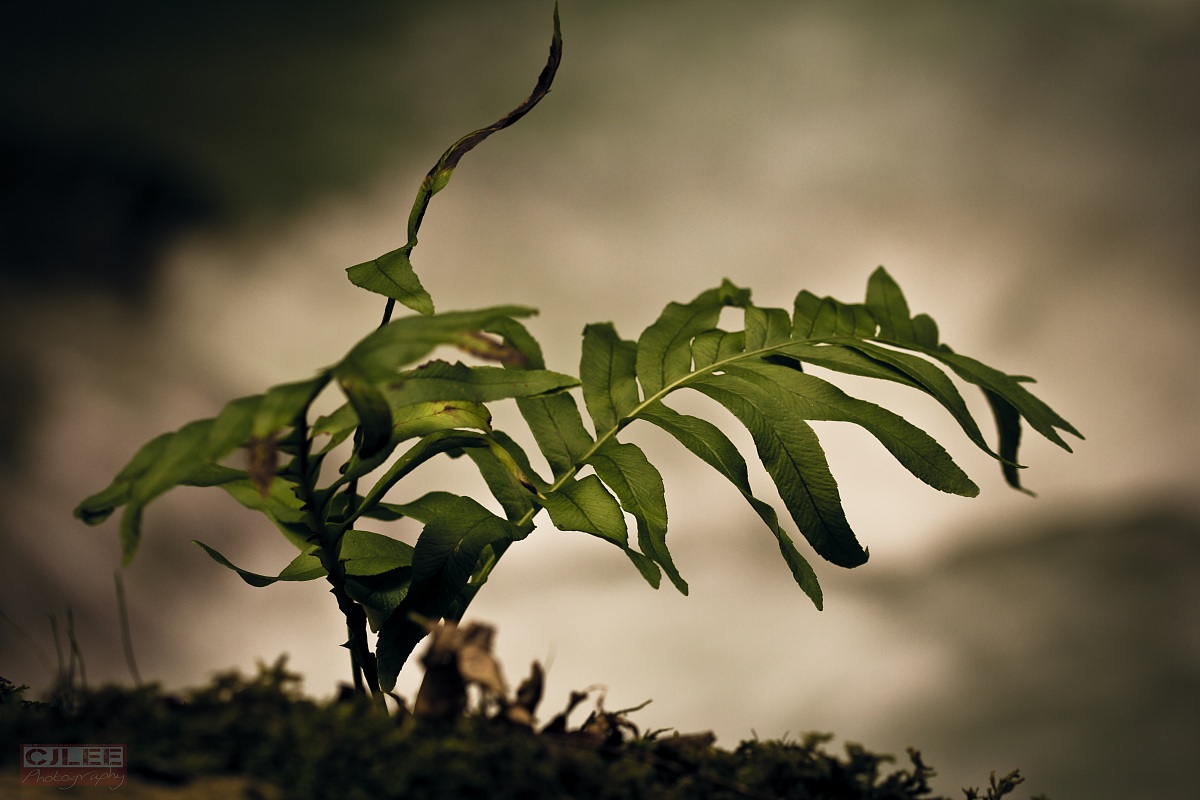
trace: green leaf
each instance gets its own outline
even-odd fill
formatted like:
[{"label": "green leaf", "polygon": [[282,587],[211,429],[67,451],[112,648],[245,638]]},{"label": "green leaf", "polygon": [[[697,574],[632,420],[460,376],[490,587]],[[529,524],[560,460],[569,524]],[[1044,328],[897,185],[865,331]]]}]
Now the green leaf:
[{"label": "green leaf", "polygon": [[914,476],[936,489],[958,495],[972,497],[978,495],[978,488],[935,440],[923,431],[892,412],[871,403],[848,396],[835,386],[817,377],[766,362],[749,363],[729,367],[729,375],[756,385],[765,392],[772,392],[776,386],[791,394],[790,412],[806,420],[826,420],[852,422],[869,431]]},{"label": "green leaf", "polygon": [[305,411],[328,384],[332,376],[328,371],[324,371],[311,379],[274,386],[262,395],[254,419],[251,434],[251,438],[265,438],[285,428],[292,427],[301,413]]},{"label": "green leaf", "polygon": [[[630,547],[627,540],[627,531],[620,507],[595,476],[588,476],[580,481],[575,481],[564,486],[562,491],[555,492],[540,498],[556,526],[563,530],[576,530],[598,536],[619,546],[646,581],[655,589],[660,588],[662,572],[654,559]],[[683,590],[686,595],[686,583]]]},{"label": "green leaf", "polygon": [[512,525],[470,498],[461,497],[445,508],[427,524],[418,539],[412,555],[413,593],[420,596],[422,602],[412,610],[433,618],[438,618],[464,588],[485,548],[495,543],[512,540],[514,533]]},{"label": "green leaf", "polygon": [[794,580],[814,604],[818,611],[823,610],[823,594],[814,571],[808,561],[797,551],[792,540],[778,523],[778,519],[773,507],[753,497],[747,497],[752,506],[759,515],[775,533],[784,560],[791,570]]},{"label": "green leaf", "polygon": [[244,473],[217,467],[212,460],[226,453],[215,453],[209,445],[209,437],[214,425],[214,419],[204,419],[187,424],[175,432],[158,437],[140,450],[108,489],[85,500],[75,511],[77,517],[91,524],[98,524],[120,505],[126,505],[119,527],[123,566],[130,563],[140,543],[143,510],[148,503],[175,486],[195,482],[199,485],[213,485],[225,479],[231,480]]},{"label": "green leaf", "polygon": [[[1019,466],[1016,460],[1020,433],[1020,418],[1024,417],[1034,429],[1051,441],[1070,452],[1070,447],[1059,434],[1058,429],[1083,438],[1070,424],[1022,387],[1019,380],[967,357],[956,354],[949,347],[939,344],[936,323],[925,314],[910,318],[908,305],[895,281],[881,267],[873,273],[868,283],[867,304],[880,323],[880,338],[916,349],[945,363],[961,378],[982,387],[996,417],[1001,440],[999,457],[1006,480],[1016,488],[1020,488],[1016,470]],[[950,409],[973,440],[988,452],[995,455],[967,425],[959,409]]]},{"label": "green leaf", "polygon": [[412,266],[409,256],[416,241],[364,263],[346,269],[349,280],[356,286],[398,301],[421,314],[430,315],[434,313],[434,305],[430,296],[421,283]]},{"label": "green leaf", "polygon": [[439,430],[458,429],[474,429],[485,433],[490,432],[491,414],[485,406],[475,401],[447,398],[437,402],[419,402],[409,405],[392,405],[393,439],[398,442],[432,433]]},{"label": "green leaf", "polygon": [[607,540],[625,548],[627,544],[627,526],[620,506],[595,475],[590,475],[578,480],[567,482],[557,491],[546,494],[540,501],[547,511],[554,525],[560,530],[585,532]]},{"label": "green leaf", "polygon": [[564,393],[550,396],[518,399],[517,404],[556,480],[573,471],[593,444],[593,439],[584,427],[581,415],[575,400],[571,395]]},{"label": "green leaf", "polygon": [[439,345],[452,345],[459,341],[463,333],[486,329],[506,318],[531,316],[537,312],[533,309],[519,306],[501,306],[471,311],[449,312],[428,316],[408,316],[393,320],[360,340],[331,371],[341,384],[344,375],[360,376],[370,382],[392,382],[398,370],[423,358]]},{"label": "green leaf", "polygon": [[[263,395],[254,395],[236,399],[227,403],[215,419],[208,435],[207,447],[214,460],[224,453],[229,453],[238,447],[249,443],[254,434],[255,421],[262,406]],[[268,431],[262,435],[267,435],[274,431]]]},{"label": "green leaf", "polygon": [[418,540],[413,553],[411,586],[404,600],[380,627],[377,651],[380,685],[387,692],[394,687],[396,676],[409,655],[427,631],[419,619],[435,621],[444,617],[467,587],[476,565],[489,549],[510,542],[517,535],[512,525],[469,498],[459,496],[429,521]]},{"label": "green leaf", "polygon": [[871,359],[897,369],[916,386],[938,400],[951,414],[972,442],[989,455],[1000,458],[988,445],[958,390],[948,377],[934,365],[919,356],[893,350],[868,342],[848,342],[849,346]]},{"label": "green leaf", "polygon": [[350,598],[362,605],[372,632],[379,632],[389,617],[402,603],[410,590],[412,570],[408,566],[373,575],[363,576],[347,575],[345,582],[346,592]]},{"label": "green leaf", "polygon": [[744,312],[744,349],[754,351],[772,347],[790,340],[792,331],[791,319],[785,310],[747,306]]},{"label": "green leaf", "polygon": [[[858,340],[835,337],[827,342],[813,343],[806,341],[796,341],[776,348],[772,354],[764,356],[765,361],[804,371],[803,365],[808,364],[841,373],[889,381],[913,388],[921,388],[918,384],[894,366],[872,359],[854,348],[862,342]],[[845,340],[847,344],[835,344]]]},{"label": "green leaf", "polygon": [[512,363],[505,365],[511,368],[519,367],[525,369],[545,369],[545,363],[540,346],[536,340],[520,322],[512,318],[501,318],[486,326],[483,330],[500,336],[505,344],[521,353],[524,363],[520,364]]},{"label": "green leaf", "polygon": [[885,340],[908,344],[919,344],[923,346],[936,346],[937,342],[918,341],[907,302],[900,288],[882,266],[873,272],[868,281],[866,301],[866,306],[880,326],[879,337]]},{"label": "green leaf", "polygon": [[649,461],[642,450],[635,445],[608,440],[588,461],[598,476],[616,495],[623,509],[635,518],[638,530],[638,544],[643,554],[661,566],[680,593],[687,595],[688,588],[678,571],[667,548],[666,537],[668,520],[664,486],[661,474]]},{"label": "green leaf", "polygon": [[741,454],[721,429],[704,419],[679,413],[657,401],[640,412],[638,417],[654,424],[673,436],[689,450],[710,465],[746,494],[750,492],[747,465]]},{"label": "green leaf", "polygon": [[926,314],[918,314],[911,319],[915,341],[925,347],[934,347],[938,346],[939,340],[939,331],[936,323],[931,317]]},{"label": "green leaf", "polygon": [[992,410],[998,428],[1000,453],[1006,462],[1002,464],[1002,473],[1006,481],[1011,487],[1031,496],[1037,495],[1021,485],[1019,471],[1016,461],[1021,435],[1020,417],[1016,409],[997,394],[984,388],[984,393]]},{"label": "green leaf", "polygon": [[[1027,420],[1032,427],[1048,439],[1069,452],[1071,448],[1055,429],[1060,429],[1082,439],[1082,435],[1076,429],[1044,403],[1022,387],[1018,379],[987,366],[978,361],[955,353],[943,344],[937,350],[929,351],[930,355],[946,364],[960,377],[1001,398]],[[1012,443],[1012,460],[1016,458],[1016,445]]]},{"label": "green leaf", "polygon": [[389,405],[385,394],[368,376],[347,366],[339,373],[339,385],[358,419],[355,454],[360,461],[375,459],[374,464],[381,463],[389,453],[386,449],[390,441],[393,424]]},{"label": "green leaf", "polygon": [[867,560],[867,553],[859,544],[845,517],[837,488],[816,435],[797,413],[790,395],[782,390],[768,391],[757,385],[725,375],[705,377],[688,385],[722,404],[747,427],[755,443],[759,456],[776,486],[785,505],[801,532],[818,553],[831,563],[846,567],[858,566]]},{"label": "green leaf", "polygon": [[390,521],[408,517],[422,523],[426,523],[459,497],[459,495],[443,491],[432,491],[411,502],[402,504],[380,502],[374,506],[371,511],[362,515],[375,519]]},{"label": "green leaf", "polygon": [[324,577],[327,573],[317,556],[313,554],[316,550],[316,546],[310,546],[306,551],[299,554],[276,576],[268,576],[254,573],[236,566],[215,549],[197,540],[191,541],[202,549],[216,562],[235,572],[248,584],[255,587],[264,587],[279,581],[306,581]]},{"label": "green leaf", "polygon": [[361,516],[366,515],[384,496],[392,486],[419,466],[439,454],[470,447],[488,447],[488,439],[482,434],[454,429],[435,432],[423,437],[393,462],[363,499],[347,521],[349,523]]},{"label": "green leaf", "polygon": [[937,348],[939,335],[936,323],[928,315],[922,314],[911,318],[907,302],[899,286],[883,267],[878,267],[870,277],[868,283],[866,305],[880,325],[879,338],[907,345],[916,345],[924,349]]},{"label": "green leaf", "polygon": [[829,297],[819,298],[807,291],[802,291],[795,297],[793,320],[793,337],[802,340],[814,340],[842,336],[861,338],[875,337],[878,330],[878,323],[864,304],[846,304]]},{"label": "green leaf", "polygon": [[327,453],[347,439],[359,425],[359,419],[351,404],[345,403],[340,406],[333,412],[317,419],[311,426],[311,434],[314,438],[320,435],[330,435],[330,440],[319,452],[323,454]]},{"label": "green leaf", "polygon": [[511,398],[530,397],[557,393],[579,385],[579,380],[569,375],[538,369],[508,369],[484,366],[469,367],[460,362],[450,363],[434,360],[416,369],[400,373],[397,386],[387,390],[386,394],[393,405],[405,405],[418,402],[467,401],[482,403]]},{"label": "green leaf", "polygon": [[708,368],[719,362],[738,357],[746,351],[745,331],[727,332],[716,328],[697,335],[692,344],[692,361],[696,371]]},{"label": "green leaf", "polygon": [[246,477],[221,484],[221,488],[244,507],[264,514],[297,549],[304,550],[310,546],[314,532],[308,525],[307,509],[296,493],[297,485],[276,475],[265,494]]},{"label": "green leaf", "polygon": [[[356,453],[352,455],[345,468],[344,474],[347,479],[354,479],[372,472],[388,459],[398,445],[407,440],[439,431],[459,429],[476,429],[486,433],[490,431],[490,412],[483,405],[469,401],[447,400],[439,402],[421,402],[408,405],[391,405],[389,416],[393,428],[387,444],[365,458]],[[392,397],[384,396],[389,402]]]},{"label": "green leaf", "polygon": [[491,492],[504,510],[507,518],[513,523],[532,517],[535,512],[534,499],[539,494],[539,490],[528,473],[519,465],[514,457],[498,442],[493,440],[487,448],[471,448],[466,451],[467,456],[475,463]]},{"label": "green leaf", "polygon": [[345,532],[341,542],[339,557],[344,564],[346,574],[358,577],[377,575],[400,568],[411,566],[414,548],[406,543],[381,534],[359,530],[350,530]]},{"label": "green leaf", "polygon": [[661,583],[661,572],[657,563],[647,556],[627,546],[622,549],[638,571],[652,588],[658,589]]},{"label": "green leaf", "polygon": [[640,401],[636,377],[637,344],[620,339],[611,323],[588,325],[584,330],[580,368],[580,374],[584,389],[583,393],[586,406],[598,432],[617,428],[620,419],[628,414]]},{"label": "green leaf", "polygon": [[656,322],[645,330],[638,340],[636,362],[637,377],[647,398],[660,392],[668,385],[690,373],[692,364],[691,341],[693,337],[714,327],[724,305],[744,305],[749,303],[749,292],[725,281],[721,287],[703,292],[688,304],[669,303]]},{"label": "green leaf", "polygon": [[740,453],[719,428],[703,419],[679,413],[660,403],[654,403],[639,416],[656,425],[674,437],[689,450],[726,477],[742,494],[775,536],[783,556],[798,584],[819,610],[823,607],[823,595],[816,576],[810,565],[796,549],[791,539],[779,524],[778,517],[772,506],[756,498],[751,492],[746,464]]},{"label": "green leaf", "polygon": [[223,484],[222,488],[232,497],[245,507],[262,513],[278,523],[302,523],[306,516],[305,506],[296,493],[297,485],[277,476],[272,482],[266,494],[261,493],[249,480],[244,478]]},{"label": "green leaf", "polygon": [[[510,316],[527,316],[536,312],[531,309],[513,306],[506,306],[465,312],[453,312],[430,316],[410,316],[389,322],[358,342],[342,360],[332,368],[332,372],[360,420],[359,435],[356,449],[360,458],[366,460],[386,455],[385,449],[391,440],[392,421],[385,391],[401,381],[398,369],[428,355],[437,345],[454,344],[465,333],[482,329]],[[413,397],[405,402],[416,402],[422,399]]]},{"label": "green leaf", "polygon": [[98,525],[105,521],[116,509],[129,502],[133,494],[134,488],[140,480],[159,460],[176,434],[172,432],[159,435],[141,447],[122,470],[115,477],[108,487],[82,501],[74,510],[74,516],[89,525]]},{"label": "green leaf", "polygon": [[521,446],[510,437],[502,431],[496,430],[492,433],[492,441],[505,451],[524,475],[528,477],[535,492],[549,488],[550,483],[542,478],[533,468],[527,455]]},{"label": "green leaf", "polygon": [[206,452],[200,459],[215,462],[239,447],[274,436],[283,429],[292,427],[330,381],[331,375],[326,371],[306,380],[273,386],[262,394],[239,398],[227,403],[215,419],[207,437]]},{"label": "green leaf", "polygon": [[[953,352],[948,346],[939,343],[937,324],[927,315],[910,316],[909,306],[897,284],[881,266],[868,281],[867,304],[863,307],[845,306],[830,298],[819,299],[803,291],[797,298],[793,325],[795,335],[810,340],[784,346],[779,354],[854,374],[867,374],[862,365],[849,362],[842,353],[832,362],[821,363],[812,351],[802,350],[818,338],[854,349],[878,364],[892,368],[896,372],[874,376],[896,381],[897,375],[936,398],[953,416],[973,443],[1001,461],[1006,481],[1015,486],[1020,421],[1023,417],[1034,429],[1063,448],[1071,450],[1057,431],[1061,430],[1083,438],[1073,427],[1020,385],[1021,380]],[[964,380],[978,385],[1014,409],[1015,417],[989,399],[1001,431],[1000,453],[990,449],[954,386],[939,369],[922,358],[877,345],[867,339],[878,339],[886,344],[908,349],[941,362]],[[868,331],[866,323],[855,322],[858,307],[862,316],[878,320],[879,331]]]}]

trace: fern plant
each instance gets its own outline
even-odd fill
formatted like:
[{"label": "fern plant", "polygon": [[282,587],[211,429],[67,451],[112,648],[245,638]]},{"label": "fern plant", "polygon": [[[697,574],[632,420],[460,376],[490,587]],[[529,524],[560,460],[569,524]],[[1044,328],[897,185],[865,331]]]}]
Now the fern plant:
[{"label": "fern plant", "polygon": [[[714,399],[745,426],[791,520],[818,556],[840,567],[857,567],[869,557],[846,520],[834,479],[810,420],[835,420],[860,424],[918,479],[941,491],[973,497],[979,489],[934,439],[895,413],[850,395],[805,370],[806,365],[904,385],[937,399],[973,443],[997,459],[1008,483],[1019,489],[1017,453],[1022,422],[1069,451],[1060,433],[1080,434],[1023,386],[1031,379],[1007,375],[948,348],[929,315],[912,315],[899,286],[882,267],[870,275],[864,303],[847,303],[801,291],[790,310],[754,305],[750,291],[726,281],[684,303],[671,303],[636,340],[623,339],[609,322],[585,327],[578,377],[546,369],[539,345],[520,321],[536,312],[520,305],[438,313],[412,267],[411,256],[425,211],[466,153],[489,136],[517,121],[547,95],[561,59],[562,43],[556,6],[550,55],[531,96],[505,117],[456,141],[425,176],[413,205],[405,246],[347,270],[353,284],[387,298],[383,322],[337,362],[311,377],[234,400],[212,418],[196,421],[147,442],[104,490],[81,502],[75,516],[94,526],[122,508],[119,530],[123,566],[129,564],[140,545],[144,508],[176,485],[217,487],[270,520],[299,552],[277,575],[260,575],[239,568],[207,544],[195,543],[254,587],[285,581],[327,580],[347,623],[356,683],[380,700],[433,621],[460,620],[508,548],[528,536],[542,510],[556,528],[595,535],[621,549],[652,587],[665,577],[684,595],[688,589],[668,550],[664,478],[625,432],[636,421],[659,427],[730,481],[766,525],[800,588],[821,608],[819,580],[781,522],[776,508],[751,492],[746,459],[716,423],[671,409],[671,397],[688,389]],[[494,497],[492,506],[446,490],[400,501],[397,485],[421,465],[439,455],[470,458]],[[514,399],[550,472],[538,469],[517,441],[492,426],[488,403]],[[999,430],[999,447],[991,449],[946,370],[985,392]],[[404,517],[424,525],[413,545],[371,528]],[[322,393],[336,389],[344,401],[331,413],[312,419],[311,407]],[[475,358],[472,365],[429,358],[438,347],[453,346]],[[743,329],[728,331],[717,326],[723,309],[740,309]],[[334,476],[324,468],[327,457],[349,451]],[[392,320],[397,301],[417,313]]]}]

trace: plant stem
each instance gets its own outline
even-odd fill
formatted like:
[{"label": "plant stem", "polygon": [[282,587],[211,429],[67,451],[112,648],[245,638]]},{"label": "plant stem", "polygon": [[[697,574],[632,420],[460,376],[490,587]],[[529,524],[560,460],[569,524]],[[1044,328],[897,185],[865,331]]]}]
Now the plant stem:
[{"label": "plant stem", "polygon": [[393,314],[395,306],[395,299],[388,298],[382,320],[379,326],[381,328],[389,323]]},{"label": "plant stem", "polygon": [[362,607],[348,596],[344,588],[344,578],[340,583],[332,577],[334,573],[330,571],[329,578],[333,593],[340,609],[346,619],[349,637],[347,644],[353,658],[355,685],[361,692],[363,679],[371,693],[372,698],[378,706],[384,707],[383,694],[380,689],[375,656],[371,652],[367,636],[367,619]]},{"label": "plant stem", "polygon": [[[308,525],[319,547],[314,554],[320,559],[339,608],[346,620],[348,635],[347,645],[352,657],[352,680],[357,691],[362,692],[364,679],[374,702],[382,708],[386,707],[379,684],[376,663],[367,638],[367,621],[364,609],[352,599],[346,591],[344,568],[339,558],[342,530],[339,525],[324,523],[324,510],[315,507],[314,488],[318,476],[309,474],[308,463],[312,443],[308,428],[306,408],[297,422],[302,438],[298,456],[301,480],[297,489],[299,498],[305,505]],[[351,508],[356,483],[350,482]]]}]

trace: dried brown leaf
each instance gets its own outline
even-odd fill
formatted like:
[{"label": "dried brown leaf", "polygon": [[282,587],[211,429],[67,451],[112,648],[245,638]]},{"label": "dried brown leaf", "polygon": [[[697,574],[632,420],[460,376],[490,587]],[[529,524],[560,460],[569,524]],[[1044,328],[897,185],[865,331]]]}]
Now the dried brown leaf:
[{"label": "dried brown leaf", "polygon": [[421,660],[426,672],[414,704],[414,714],[421,718],[437,720],[450,720],[462,714],[466,710],[468,685],[475,685],[499,698],[505,698],[506,692],[500,666],[491,651],[495,630],[490,626],[474,622],[460,626],[451,620],[430,627],[429,645]]}]

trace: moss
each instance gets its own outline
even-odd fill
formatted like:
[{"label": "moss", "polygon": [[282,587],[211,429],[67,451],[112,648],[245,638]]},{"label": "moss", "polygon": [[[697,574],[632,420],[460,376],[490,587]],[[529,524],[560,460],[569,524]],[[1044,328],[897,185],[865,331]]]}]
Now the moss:
[{"label": "moss", "polygon": [[[732,751],[712,746],[711,735],[642,735],[622,712],[596,711],[579,729],[540,733],[479,711],[440,723],[417,719],[406,712],[388,716],[355,698],[318,703],[301,695],[298,676],[287,671],[282,660],[248,679],[232,673],[217,676],[209,686],[180,695],[165,694],[156,686],[133,689],[111,687],[76,693],[70,706],[11,702],[0,703],[0,763],[8,770],[21,742],[120,742],[127,743],[130,775],[154,783],[195,787],[213,778],[237,776],[247,780],[243,796],[307,799],[382,800],[386,798],[598,798],[652,797],[667,800],[731,800],[745,798],[880,800],[937,799],[927,782],[933,773],[912,750],[906,767],[894,768],[890,757],[848,744],[843,756],[827,752],[828,736],[814,734],[797,741],[745,741]],[[991,785],[987,798],[1006,795],[1021,779],[1014,774]]]}]

